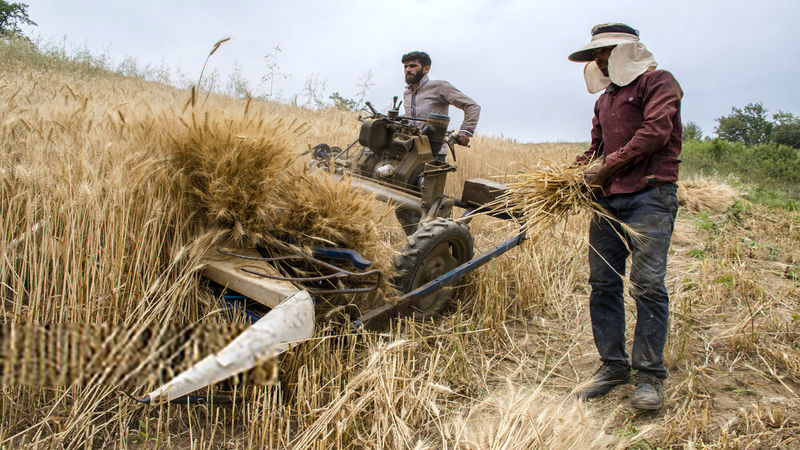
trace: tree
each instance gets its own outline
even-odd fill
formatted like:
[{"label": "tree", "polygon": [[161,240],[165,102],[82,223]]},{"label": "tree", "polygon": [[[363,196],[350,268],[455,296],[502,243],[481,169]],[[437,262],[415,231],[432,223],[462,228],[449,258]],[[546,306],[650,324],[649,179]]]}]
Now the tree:
[{"label": "tree", "polygon": [[796,148],[800,148],[800,118],[796,117],[792,114],[787,112],[780,111],[772,116],[776,123],[775,123],[772,133],[772,141],[776,143],[790,146]]},{"label": "tree", "polygon": [[767,119],[767,111],[761,102],[757,103],[750,103],[742,109],[733,107],[730,115],[717,118],[718,126],[714,129],[719,137],[725,140],[733,142],[742,142],[747,145],[754,145],[769,142],[774,124]]},{"label": "tree", "polygon": [[703,139],[703,134],[701,129],[698,124],[692,121],[683,124],[683,132],[682,139],[684,142],[689,141],[699,141]]},{"label": "tree", "polygon": [[333,103],[333,108],[349,111],[355,111],[359,109],[360,102],[356,100],[343,97],[337,92],[335,92],[328,97]]},{"label": "tree", "polygon": [[228,78],[227,90],[230,95],[237,98],[248,98],[252,96],[249,86],[249,82],[243,72],[242,68],[237,61],[234,61],[231,72]]},{"label": "tree", "polygon": [[11,35],[22,36],[22,31],[19,25],[31,25],[36,26],[37,24],[30,19],[27,13],[28,4],[22,3],[9,3],[3,0],[0,0],[0,36],[6,36]]}]

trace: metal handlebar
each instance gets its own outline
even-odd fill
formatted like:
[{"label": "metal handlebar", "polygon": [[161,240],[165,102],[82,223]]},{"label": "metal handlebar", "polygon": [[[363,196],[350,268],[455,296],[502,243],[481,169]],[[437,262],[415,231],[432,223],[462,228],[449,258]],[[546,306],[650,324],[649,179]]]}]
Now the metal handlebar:
[{"label": "metal handlebar", "polygon": [[366,100],[365,104],[371,111],[375,116],[380,116],[381,114],[372,106],[371,102],[367,101]]}]

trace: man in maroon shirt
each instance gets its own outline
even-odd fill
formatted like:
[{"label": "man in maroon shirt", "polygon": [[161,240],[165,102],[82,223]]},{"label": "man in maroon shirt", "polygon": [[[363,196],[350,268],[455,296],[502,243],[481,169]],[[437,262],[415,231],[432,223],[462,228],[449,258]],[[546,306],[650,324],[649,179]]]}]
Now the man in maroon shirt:
[{"label": "man in maroon shirt", "polygon": [[[595,104],[590,148],[575,160],[581,164],[598,159],[603,163],[586,171],[585,180],[596,187],[598,202],[617,220],[637,231],[641,235],[632,237],[617,223],[595,216],[590,224],[590,312],[595,343],[603,363],[588,385],[577,394],[583,399],[603,396],[615,386],[629,382],[631,367],[636,370],[636,386],[630,399],[633,408],[649,410],[660,409],[663,403],[662,383],[668,374],[662,359],[668,328],[669,297],[664,283],[669,245],[677,209],[676,185],[682,134],[680,104],[683,93],[675,78],[667,71],[657,70],[653,56],[639,40],[638,31],[624,24],[612,23],[593,27],[591,43],[569,56],[570,61],[586,62],[584,73],[589,93],[604,91]],[[630,293],[636,303],[637,317],[630,363],[625,340],[624,277],[627,257],[631,255],[630,274]]]}]

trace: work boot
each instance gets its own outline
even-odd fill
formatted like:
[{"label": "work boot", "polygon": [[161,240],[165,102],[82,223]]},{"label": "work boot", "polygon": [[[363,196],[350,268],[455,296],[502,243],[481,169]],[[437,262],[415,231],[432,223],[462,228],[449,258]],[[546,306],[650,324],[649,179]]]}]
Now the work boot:
[{"label": "work boot", "polygon": [[587,386],[576,394],[579,398],[588,399],[600,397],[608,393],[615,386],[630,382],[630,367],[622,364],[610,362],[605,362],[595,373]]},{"label": "work boot", "polygon": [[663,387],[662,389],[663,380],[651,375],[637,374],[635,383],[636,387],[631,396],[631,406],[636,409],[643,410],[657,410],[661,408],[663,404]]}]

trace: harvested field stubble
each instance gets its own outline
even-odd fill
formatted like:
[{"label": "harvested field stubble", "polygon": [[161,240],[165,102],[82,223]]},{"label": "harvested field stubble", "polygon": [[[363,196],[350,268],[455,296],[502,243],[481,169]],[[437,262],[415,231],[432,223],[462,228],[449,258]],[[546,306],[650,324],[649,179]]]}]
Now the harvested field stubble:
[{"label": "harvested field stubble", "polygon": [[[202,393],[235,395],[234,405],[141,406],[118,394],[120,388],[139,395],[228,342],[244,325],[230,320],[197,280],[201,254],[221,239],[267,243],[278,234],[292,234],[301,246],[326,241],[364,247],[362,252],[379,262],[389,251],[384,208],[361,199],[338,205],[346,187],[306,173],[299,167],[281,167],[311,143],[350,143],[359,127],[354,115],[337,111],[317,111],[211,95],[202,109],[183,109],[189,94],[157,84],[58,64],[29,66],[21,58],[0,65],[0,283],[0,447],[98,447],[421,448],[702,447],[794,447],[799,442],[800,290],[800,216],[738,201],[726,209],[699,198],[703,190],[682,190],[686,208],[680,211],[667,279],[672,309],[667,358],[666,408],[654,414],[639,415],[626,407],[631,386],[618,387],[604,400],[576,404],[568,396],[598,365],[588,319],[585,254],[588,217],[582,213],[554,225],[541,223],[554,238],[536,240],[502,256],[464,279],[444,315],[434,322],[395,321],[384,333],[349,334],[323,320],[315,337],[282,356],[279,365],[265,365]],[[457,194],[466,177],[496,177],[501,181],[542,159],[568,165],[582,144],[527,144],[479,136],[459,156],[459,170],[448,181],[448,192]],[[515,229],[481,216],[470,224],[479,250],[487,249]],[[362,216],[365,221],[325,222],[345,215]],[[20,57],[2,46],[2,58]],[[263,206],[268,199],[279,214]],[[275,150],[266,157],[258,149]]]}]

